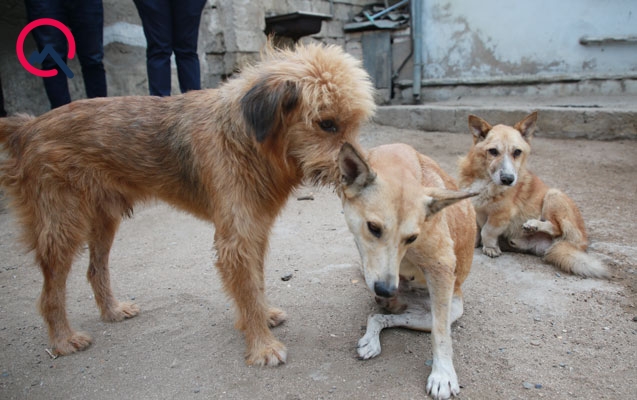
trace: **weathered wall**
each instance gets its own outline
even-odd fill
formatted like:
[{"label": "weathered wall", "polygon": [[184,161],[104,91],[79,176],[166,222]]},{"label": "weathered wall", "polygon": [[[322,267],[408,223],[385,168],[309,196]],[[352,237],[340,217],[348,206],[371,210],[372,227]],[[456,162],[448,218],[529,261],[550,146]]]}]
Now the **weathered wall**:
[{"label": "weathered wall", "polygon": [[457,78],[483,79],[519,76],[523,78],[527,75],[550,77],[600,76],[637,75],[637,43],[628,44],[582,45],[578,41],[585,36],[604,36],[637,35],[637,2],[630,0],[601,1],[597,0],[540,0],[530,1],[514,0],[503,3],[497,0],[424,0],[424,39],[426,54],[425,76],[432,79]]},{"label": "weathered wall", "polygon": [[[322,31],[310,38],[303,38],[302,41],[318,40],[343,46],[355,55],[361,57],[358,34],[346,37],[342,26],[357,13],[368,0],[267,0],[208,0],[202,15],[198,48],[202,74],[202,87],[208,88],[217,86],[248,62],[255,60],[266,40],[264,32],[266,15],[284,14],[296,11],[308,11],[329,14],[333,11],[333,19],[323,22]],[[137,11],[131,0],[104,0],[104,26],[105,64],[109,96],[144,95],[148,93],[148,87],[145,63],[145,39]],[[23,0],[1,0],[0,5],[0,75],[5,96],[5,105],[8,113],[25,112],[40,114],[49,110],[49,104],[40,78],[30,75],[19,65],[15,52],[15,42],[20,31],[27,23]],[[72,99],[85,98],[79,64],[76,60],[71,60],[69,64],[77,77],[69,81]],[[27,54],[35,49],[35,44],[29,37],[24,47]],[[175,66],[173,62],[173,93],[178,93]]]},{"label": "weathered wall", "polygon": [[[637,2],[630,0],[599,1],[595,0],[538,0],[534,1],[514,0],[504,2],[496,0],[422,0],[424,57],[422,100],[454,99],[465,96],[500,95],[533,96],[555,96],[597,94],[637,94],[637,43],[607,43],[600,45],[581,45],[580,38],[586,36],[637,36]],[[409,77],[401,76],[397,92],[398,101],[410,102],[411,98]]]}]

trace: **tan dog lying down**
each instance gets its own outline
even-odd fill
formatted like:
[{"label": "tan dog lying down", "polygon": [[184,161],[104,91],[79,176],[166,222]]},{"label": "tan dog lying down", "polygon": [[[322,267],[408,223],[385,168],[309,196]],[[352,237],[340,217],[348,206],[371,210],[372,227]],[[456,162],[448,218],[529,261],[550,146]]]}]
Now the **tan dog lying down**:
[{"label": "tan dog lying down", "polygon": [[463,189],[480,193],[472,201],[475,206],[480,233],[476,239],[476,246],[482,245],[483,253],[494,258],[501,254],[501,249],[528,252],[541,256],[550,263],[567,272],[587,277],[606,277],[610,274],[602,263],[585,252],[588,246],[586,230],[581,213],[573,201],[560,190],[548,187],[535,175],[528,170],[526,164],[531,151],[530,142],[536,127],[537,113],[532,113],[512,127],[500,124],[493,127],[484,120],[473,115],[469,116],[469,126],[474,136],[474,143],[467,155],[460,160],[459,182]]},{"label": "tan dog lying down", "polygon": [[461,286],[471,268],[476,230],[474,210],[469,201],[460,201],[473,195],[457,191],[456,183],[436,163],[407,145],[401,144],[386,145],[372,149],[366,160],[351,146],[345,143],[339,155],[339,165],[342,175],[342,199],[345,217],[350,230],[353,234],[361,257],[366,283],[375,294],[377,303],[392,313],[369,315],[366,334],[358,342],[358,354],[363,359],[374,357],[381,352],[379,336],[382,329],[396,326],[432,332],[433,366],[425,388],[434,399],[446,399],[459,393],[459,386],[452,359],[451,324],[463,314],[463,306]]}]

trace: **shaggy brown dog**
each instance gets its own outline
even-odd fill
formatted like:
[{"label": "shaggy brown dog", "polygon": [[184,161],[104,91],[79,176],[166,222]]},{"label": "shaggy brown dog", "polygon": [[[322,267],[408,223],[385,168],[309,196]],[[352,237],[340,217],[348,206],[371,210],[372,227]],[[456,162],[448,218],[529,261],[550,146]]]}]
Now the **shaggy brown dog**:
[{"label": "shaggy brown dog", "polygon": [[92,339],[85,333],[73,331],[67,319],[65,307],[66,280],[74,257],[87,242],[91,255],[87,275],[104,321],[119,321],[136,315],[140,309],[132,303],[117,301],[112,293],[108,265],[109,251],[122,216],[130,214],[135,203],[157,198],[215,224],[216,265],[227,293],[234,299],[238,313],[236,327],[244,332],[247,346],[246,362],[255,365],[278,365],[286,360],[286,347],[275,338],[268,327],[279,325],[285,318],[284,311],[269,307],[264,294],[264,261],[270,229],[292,190],[303,181],[328,185],[339,180],[336,158],[344,141],[356,141],[360,124],[372,114],[374,106],[370,81],[358,61],[335,46],[306,45],[293,50],[265,50],[264,59],[218,89],[195,91],[172,97],[120,97],[77,101],[36,118],[20,116],[0,120],[0,143],[4,143],[10,156],[1,166],[0,180],[23,227],[23,240],[34,253],[45,279],[38,307],[48,327],[51,345],[58,355],[85,349]]}]

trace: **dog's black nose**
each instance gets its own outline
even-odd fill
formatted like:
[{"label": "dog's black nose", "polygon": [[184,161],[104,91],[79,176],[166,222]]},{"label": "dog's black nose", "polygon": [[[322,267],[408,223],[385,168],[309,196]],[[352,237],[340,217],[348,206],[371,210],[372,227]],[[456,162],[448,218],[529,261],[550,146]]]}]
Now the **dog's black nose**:
[{"label": "dog's black nose", "polygon": [[374,283],[374,290],[377,296],[388,298],[393,296],[396,290],[396,287],[391,286],[385,283],[385,282],[378,281]]},{"label": "dog's black nose", "polygon": [[502,184],[507,186],[511,185],[514,181],[515,179],[514,175],[508,174],[502,174],[500,178]]}]

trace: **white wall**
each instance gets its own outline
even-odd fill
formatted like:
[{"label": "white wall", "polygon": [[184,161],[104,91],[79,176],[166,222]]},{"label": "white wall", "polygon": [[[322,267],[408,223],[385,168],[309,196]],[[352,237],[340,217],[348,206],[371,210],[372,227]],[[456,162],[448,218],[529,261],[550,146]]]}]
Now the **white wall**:
[{"label": "white wall", "polygon": [[567,77],[620,78],[637,78],[637,43],[582,46],[579,41],[582,36],[615,36],[628,35],[637,36],[637,0],[420,0],[424,2],[423,8],[425,61],[423,80],[453,80],[482,81],[537,77],[549,79]]}]

